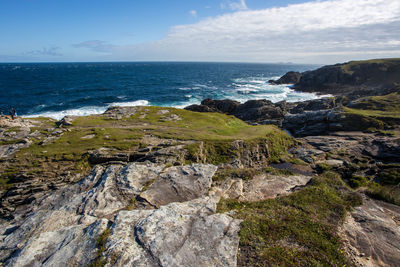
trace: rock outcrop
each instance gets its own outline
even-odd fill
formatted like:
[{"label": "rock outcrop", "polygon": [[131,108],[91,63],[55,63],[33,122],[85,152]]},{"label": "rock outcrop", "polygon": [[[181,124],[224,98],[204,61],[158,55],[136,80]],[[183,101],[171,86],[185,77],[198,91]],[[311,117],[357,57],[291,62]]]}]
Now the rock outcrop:
[{"label": "rock outcrop", "polygon": [[277,80],[269,80],[269,83],[272,84],[278,84],[276,85],[285,84],[295,84],[299,82],[302,76],[302,74],[298,72],[291,71],[289,72],[288,72],[283,76]]},{"label": "rock outcrop", "polygon": [[294,89],[309,92],[315,92],[323,94],[332,94],[340,96],[346,95],[352,98],[357,98],[361,96],[376,95],[384,95],[398,90],[400,82],[400,59],[379,59],[381,60],[352,61],[347,63],[325,66],[313,71],[308,71],[301,74],[301,79],[295,84]]},{"label": "rock outcrop", "polygon": [[[211,165],[196,164],[188,166],[167,168],[163,165],[146,162],[124,165],[112,165],[105,167],[98,165],[94,168],[92,174],[77,184],[63,188],[52,193],[31,205],[31,209],[12,220],[1,224],[0,248],[0,260],[7,266],[24,266],[37,265],[50,266],[87,265],[100,257],[104,258],[109,266],[125,266],[129,263],[140,266],[198,266],[202,265],[223,266],[235,266],[239,238],[237,234],[240,222],[225,214],[216,214],[216,205],[220,198],[205,196],[211,185],[211,179],[217,167]],[[155,210],[132,210],[136,196],[139,202],[146,199],[159,207]],[[105,237],[107,241],[99,255],[98,238],[106,232],[110,233]],[[153,182],[146,193],[148,182]]]},{"label": "rock outcrop", "polygon": [[341,228],[340,235],[344,240],[345,248],[345,252],[355,265],[360,266],[397,266],[400,261],[400,216],[400,207],[398,206],[370,199],[365,199],[363,205],[358,207],[349,215]]}]

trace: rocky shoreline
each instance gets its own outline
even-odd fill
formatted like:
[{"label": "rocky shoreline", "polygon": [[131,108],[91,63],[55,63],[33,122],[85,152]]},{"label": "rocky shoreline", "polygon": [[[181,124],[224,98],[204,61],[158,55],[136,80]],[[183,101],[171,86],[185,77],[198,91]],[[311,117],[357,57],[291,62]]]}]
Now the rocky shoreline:
[{"label": "rocky shoreline", "polygon": [[[48,119],[0,118],[0,266],[194,266],[323,265],[394,266],[400,264],[400,189],[400,80],[400,60],[393,59],[333,65],[305,73],[289,73],[273,83],[294,83],[295,89],[334,94],[332,97],[294,103],[252,100],[242,104],[236,101],[204,99],[201,104],[180,109],[151,107],[112,107],[103,114],[85,117],[67,117],[58,122]],[[381,78],[384,71],[385,83]]]}]

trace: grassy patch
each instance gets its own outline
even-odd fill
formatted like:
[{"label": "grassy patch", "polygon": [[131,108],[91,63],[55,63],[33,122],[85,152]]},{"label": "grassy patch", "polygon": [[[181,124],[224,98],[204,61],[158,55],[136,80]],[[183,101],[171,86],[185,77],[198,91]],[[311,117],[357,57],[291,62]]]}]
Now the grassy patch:
[{"label": "grassy patch", "polygon": [[278,163],[281,161],[282,157],[288,154],[287,149],[294,144],[294,142],[292,138],[287,134],[281,131],[271,131],[267,133],[266,139],[268,146],[269,159],[270,163]]},{"label": "grassy patch", "polygon": [[345,216],[346,212],[354,206],[361,204],[361,198],[350,191],[345,185],[337,174],[328,172],[321,176],[313,178],[312,183],[301,190],[288,196],[252,203],[235,200],[221,200],[218,206],[218,212],[224,212],[236,209],[235,217],[243,220],[240,232],[240,251],[238,257],[239,266],[344,266],[349,264],[342,251],[341,241],[336,233],[338,226]]},{"label": "grassy patch", "polygon": [[284,169],[280,169],[269,166],[270,167],[265,168],[264,171],[264,172],[275,175],[282,175],[287,176],[294,175],[292,171]]},{"label": "grassy patch", "polygon": [[[90,169],[87,152],[103,147],[108,148],[111,153],[125,152],[132,153],[143,146],[142,141],[143,136],[153,136],[178,140],[194,140],[199,142],[188,148],[190,161],[198,162],[199,150],[198,143],[203,142],[203,149],[207,162],[217,164],[227,162],[237,156],[238,150],[231,145],[234,140],[243,139],[248,145],[268,142],[272,156],[278,158],[281,153],[285,153],[286,145],[293,142],[288,135],[274,126],[265,125],[261,126],[251,126],[232,116],[216,113],[201,113],[172,108],[156,107],[137,107],[137,112],[132,116],[116,120],[100,115],[73,118],[73,126],[68,126],[61,137],[45,145],[40,145],[40,140],[34,140],[32,145],[16,153],[12,161],[7,162],[7,166],[11,166],[21,172],[35,173],[43,176],[43,179],[51,179],[69,173],[87,173]],[[50,129],[56,125],[54,120],[43,118],[35,118],[40,123],[32,129],[41,132],[41,141],[50,134]],[[3,184],[13,183],[18,173],[4,175],[0,184],[4,189]],[[0,172],[4,171],[4,166],[0,167]],[[167,114],[160,110],[168,110]]]},{"label": "grassy patch", "polygon": [[397,184],[397,186],[383,185],[384,186],[375,183],[374,185],[369,186],[369,187],[366,192],[367,195],[373,198],[380,200],[397,205],[400,205],[400,188]]},{"label": "grassy patch", "polygon": [[393,204],[400,205],[400,167],[394,167],[392,168],[384,169],[379,172],[376,178],[375,177],[376,182],[371,182],[367,184],[368,190],[367,188],[367,193],[370,197],[375,198],[379,200],[385,201]]},{"label": "grassy patch", "polygon": [[382,66],[380,67],[387,69],[388,67],[389,66],[397,64],[399,64],[400,59],[398,58],[389,58],[387,59],[376,59],[357,61],[351,61],[345,64],[343,64],[340,66],[343,71],[348,74],[352,74],[355,72],[351,69],[353,69],[353,67],[365,64],[382,64]]}]

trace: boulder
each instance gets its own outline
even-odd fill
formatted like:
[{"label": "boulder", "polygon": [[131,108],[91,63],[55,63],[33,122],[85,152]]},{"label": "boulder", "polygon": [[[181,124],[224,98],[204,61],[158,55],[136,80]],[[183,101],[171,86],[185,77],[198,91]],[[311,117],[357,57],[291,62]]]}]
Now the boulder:
[{"label": "boulder", "polygon": [[283,119],[284,115],[284,112],[281,107],[277,106],[269,100],[250,100],[241,105],[237,107],[233,113],[233,115],[245,121],[249,121],[254,122],[267,120],[274,119]]},{"label": "boulder", "polygon": [[68,115],[69,116],[65,116],[60,120],[55,123],[60,127],[70,126],[73,125],[73,120],[78,116],[74,116]]},{"label": "boulder", "polygon": [[229,99],[219,100],[208,99],[210,98],[203,100],[201,103],[201,105],[209,107],[211,109],[215,110],[219,112],[228,114],[232,114],[235,110],[240,104],[239,102],[232,100]]}]

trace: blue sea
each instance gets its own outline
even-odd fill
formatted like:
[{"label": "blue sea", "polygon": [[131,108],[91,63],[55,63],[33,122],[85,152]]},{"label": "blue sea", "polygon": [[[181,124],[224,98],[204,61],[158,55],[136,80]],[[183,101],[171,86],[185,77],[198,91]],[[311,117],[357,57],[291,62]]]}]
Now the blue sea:
[{"label": "blue sea", "polygon": [[140,63],[133,62],[129,63],[6,63],[0,64],[0,111],[7,115],[11,107],[15,108],[18,114],[27,117],[45,116],[59,119],[66,115],[85,115],[102,113],[110,106],[152,105],[176,107],[181,108],[193,104],[199,104],[204,98],[223,99],[231,99],[243,102],[252,99],[268,99],[274,102],[284,100],[292,102],[319,98],[314,94],[293,91],[289,85],[270,85],[267,80],[279,78],[288,71],[302,71],[314,69],[318,66],[306,65],[280,64],[215,63],[204,63],[162,62]]}]

